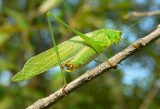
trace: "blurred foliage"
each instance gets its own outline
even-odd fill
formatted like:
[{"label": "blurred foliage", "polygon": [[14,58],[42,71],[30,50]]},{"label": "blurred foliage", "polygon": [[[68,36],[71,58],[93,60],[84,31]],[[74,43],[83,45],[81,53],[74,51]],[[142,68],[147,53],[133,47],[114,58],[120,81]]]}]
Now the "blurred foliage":
[{"label": "blurred foliage", "polygon": [[[28,59],[35,55],[53,47],[46,19],[46,12],[50,10],[60,18],[79,31],[84,33],[98,29],[105,28],[116,29],[124,31],[123,37],[130,41],[134,41],[137,39],[146,35],[156,28],[160,20],[159,16],[153,16],[145,18],[134,18],[127,20],[123,19],[123,16],[133,11],[152,11],[160,9],[160,4],[159,0],[31,0],[9,0],[0,0],[0,78],[0,109],[20,109],[25,108],[35,102],[35,101],[52,93],[63,86],[63,80],[57,70],[58,69],[53,69],[30,80],[19,83],[14,83],[10,82],[10,78],[20,70]],[[62,109],[116,109],[159,109],[160,105],[159,103],[160,99],[160,72],[160,40],[157,41],[124,61],[122,63],[116,70],[112,70],[100,76],[86,85],[75,91],[53,106],[51,108]],[[51,19],[55,33],[57,43],[60,43],[75,35],[73,33]],[[86,70],[95,67],[98,63],[88,65],[84,68],[73,73],[66,73],[67,81],[71,81],[82,74]],[[112,55],[125,48],[128,44],[121,43],[119,46],[113,46],[111,50]],[[141,20],[143,20],[132,27],[130,26]]]}]

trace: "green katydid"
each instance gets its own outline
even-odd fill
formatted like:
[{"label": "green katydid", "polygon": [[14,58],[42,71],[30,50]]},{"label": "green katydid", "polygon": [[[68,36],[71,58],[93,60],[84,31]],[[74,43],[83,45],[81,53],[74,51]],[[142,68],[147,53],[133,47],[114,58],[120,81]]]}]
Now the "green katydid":
[{"label": "green katydid", "polygon": [[100,54],[102,53],[114,43],[114,44],[118,44],[121,39],[121,35],[122,33],[121,31],[113,30],[105,28],[105,29],[98,30],[85,34],[83,34],[74,29],[63,22],[50,12],[47,13],[48,18],[48,22],[49,21],[49,17],[51,17],[55,19],[57,21],[74,32],[77,36],[74,37],[62,43],[57,46],[53,35],[53,31],[52,31],[50,22],[49,22],[49,26],[51,33],[52,39],[54,44],[54,48],[52,48],[46,51],[35,56],[28,60],[21,71],[17,73],[13,78],[12,76],[12,81],[16,82],[26,80],[37,75],[46,71],[53,67],[59,65],[62,73],[65,68],[68,72],[72,72],[74,70],[79,69],[87,64]]}]

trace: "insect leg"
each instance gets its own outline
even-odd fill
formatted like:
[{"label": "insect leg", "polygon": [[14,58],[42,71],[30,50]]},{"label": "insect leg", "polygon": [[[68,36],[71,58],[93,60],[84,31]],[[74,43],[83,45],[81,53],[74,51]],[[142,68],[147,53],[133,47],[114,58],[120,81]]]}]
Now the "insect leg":
[{"label": "insect leg", "polygon": [[139,46],[135,44],[122,38],[121,39],[121,40],[132,45],[134,48],[139,49],[141,48],[137,47]]},{"label": "insect leg", "polygon": [[52,39],[55,49],[58,61],[58,64],[60,68],[62,77],[64,82],[64,87],[62,88],[62,92],[63,92],[65,96],[66,94],[65,88],[67,84],[64,74],[65,70],[64,72],[62,65],[60,64],[62,63],[60,57],[60,56],[56,42],[54,37],[52,28],[51,23],[49,17],[51,16],[47,14],[47,19],[50,31],[52,38]]},{"label": "insect leg", "polygon": [[68,95],[67,90],[66,92],[65,87],[68,85],[66,84],[65,84],[62,89],[62,93],[66,96]]}]

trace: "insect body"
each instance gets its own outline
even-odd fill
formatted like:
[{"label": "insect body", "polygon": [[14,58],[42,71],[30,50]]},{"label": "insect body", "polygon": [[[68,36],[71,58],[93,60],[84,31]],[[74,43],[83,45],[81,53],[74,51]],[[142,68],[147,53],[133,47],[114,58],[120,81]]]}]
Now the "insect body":
[{"label": "insect body", "polygon": [[67,41],[71,42],[72,41],[80,44],[79,45],[83,46],[82,47],[76,54],[62,63],[62,66],[67,68],[67,71],[72,72],[72,71],[80,68],[87,64],[91,61],[101,53],[103,53],[106,49],[110,47],[112,43],[117,44],[120,40],[122,32],[108,29],[101,29],[103,30],[98,30],[88,34],[86,35],[89,36],[95,41],[91,44],[95,43],[94,44],[95,47],[97,43],[97,47],[96,50],[89,45],[82,39],[81,38],[81,42],[79,38],[79,40],[80,42],[75,41],[71,39]]},{"label": "insect body", "polygon": [[[59,62],[63,62],[61,64],[61,68],[65,69],[70,72],[71,72],[84,66],[94,59],[96,57],[101,53],[105,51],[106,49],[110,47],[112,43],[117,44],[118,44],[121,38],[121,36],[122,32],[105,28],[105,29],[98,30],[85,34],[83,34],[77,31],[60,20],[50,13],[48,13],[53,17],[59,22],[65,26],[73,31],[73,32],[78,35],[60,44],[56,47],[50,49],[44,52],[33,57],[27,61],[22,70],[15,75],[11,80],[16,82],[19,81],[26,80],[34,76],[46,71],[51,68],[55,66],[59,65]],[[59,57],[57,60],[57,53],[58,52]],[[58,51],[57,49],[58,47]]]}]

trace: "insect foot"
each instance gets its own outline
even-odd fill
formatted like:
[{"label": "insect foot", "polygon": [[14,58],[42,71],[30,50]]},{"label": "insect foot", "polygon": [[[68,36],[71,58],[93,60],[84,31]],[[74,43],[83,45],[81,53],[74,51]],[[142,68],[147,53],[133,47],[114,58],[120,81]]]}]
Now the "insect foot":
[{"label": "insect foot", "polygon": [[62,89],[62,92],[66,97],[68,94],[65,89],[65,87],[68,85],[66,84],[65,84]]},{"label": "insect foot", "polygon": [[108,58],[107,60],[108,64],[112,67],[113,67],[113,64],[109,62]]},{"label": "insect foot", "polygon": [[139,46],[133,43],[132,46],[136,48],[137,49],[141,49],[138,47]]},{"label": "insect foot", "polygon": [[108,59],[107,62],[112,68],[113,66],[113,69],[117,69],[117,65],[113,65]]}]

